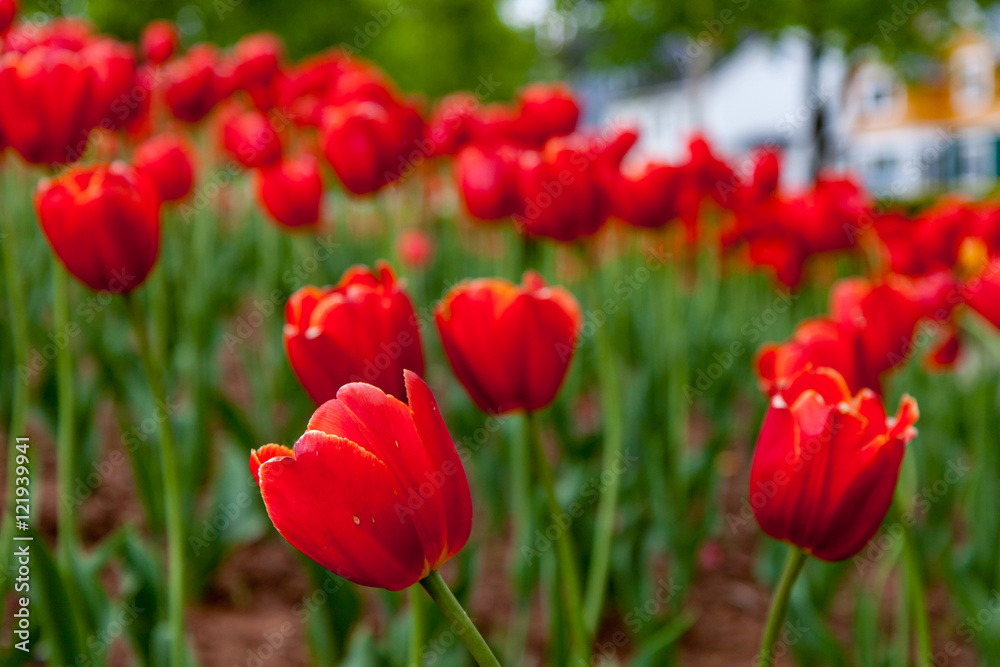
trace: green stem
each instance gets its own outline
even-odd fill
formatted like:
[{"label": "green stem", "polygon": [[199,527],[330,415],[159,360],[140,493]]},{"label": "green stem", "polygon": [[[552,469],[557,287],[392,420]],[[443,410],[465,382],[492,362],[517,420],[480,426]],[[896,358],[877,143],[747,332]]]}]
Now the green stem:
[{"label": "green stem", "polygon": [[[613,473],[608,484],[604,486],[599,503],[591,551],[591,562],[585,590],[583,613],[587,631],[591,635],[595,634],[603,605],[609,571],[611,544],[613,538],[621,475]],[[613,470],[622,453],[624,441],[620,389],[609,322],[597,333],[599,381],[604,427],[602,470]],[[592,302],[595,306],[601,303],[600,290],[595,288]]]},{"label": "green stem", "polygon": [[930,667],[933,654],[926,603],[926,597],[924,585],[919,565],[919,555],[913,543],[911,535],[905,535],[904,540],[904,564],[907,595],[912,609],[917,643],[917,653],[915,664],[919,667]]},{"label": "green stem", "polygon": [[57,556],[60,566],[67,572],[75,553],[75,502],[72,496],[72,491],[76,454],[73,441],[74,425],[74,385],[72,360],[67,330],[69,326],[68,285],[68,275],[58,261],[54,261],[52,274],[54,327],[57,352],[57,480],[59,492],[58,511]]},{"label": "green stem", "polygon": [[410,587],[409,592],[409,601],[411,621],[411,629],[410,633],[408,667],[420,667],[422,660],[423,644],[426,631],[425,624],[425,613],[423,605],[423,600],[416,587]]},{"label": "green stem", "polygon": [[776,590],[773,595],[762,639],[758,666],[763,667],[769,667],[773,664],[775,644],[780,634],[784,621],[792,588],[804,565],[807,557],[804,551],[796,547],[792,547],[789,552]]},{"label": "green stem", "polygon": [[537,238],[522,234],[522,243],[521,270],[522,274],[529,270],[539,270],[542,248]]},{"label": "green stem", "polygon": [[69,304],[68,300],[69,274],[54,257],[52,269],[54,344],[56,348],[57,414],[57,484],[58,492],[56,562],[64,580],[73,623],[80,636],[86,636],[85,621],[88,615],[85,609],[77,579],[75,561],[79,554],[76,513],[77,500],[73,496],[73,483],[76,472],[76,445],[74,441],[75,422],[73,361],[70,346]]},{"label": "green stem", "polygon": [[480,667],[501,667],[499,662],[474,624],[447,585],[436,571],[432,572],[419,582],[442,611],[454,630],[461,638]]},{"label": "green stem", "polygon": [[580,660],[586,662],[590,656],[588,635],[583,622],[579,572],[569,524],[563,528],[559,520],[564,514],[556,496],[554,476],[551,466],[545,454],[539,435],[536,416],[531,412],[526,412],[525,419],[531,447],[535,456],[537,472],[544,492],[550,518],[560,529],[558,535],[554,541],[559,568],[558,575],[560,580],[563,605],[568,627],[571,652],[573,657],[572,664],[581,664]]},{"label": "green stem", "polygon": [[[10,375],[13,381],[12,398],[7,449],[7,508],[13,508],[15,504],[16,457],[18,453],[15,445],[17,437],[24,436],[27,416],[29,386],[27,377],[22,377],[21,373],[27,371],[27,355],[29,343],[28,318],[26,311],[24,290],[18,266],[19,255],[17,243],[18,231],[14,215],[0,209],[0,231],[3,237],[0,243],[2,248],[9,313],[12,330],[12,346],[15,372]],[[7,575],[14,531],[14,510],[3,512],[0,534],[0,553],[2,557],[0,575]],[[4,597],[9,579],[5,576],[0,576],[0,602]],[[10,199],[0,196],[0,208]],[[0,176],[7,176],[7,171],[0,166]],[[10,192],[5,186],[4,192]]]},{"label": "green stem", "polygon": [[[163,411],[160,448],[164,487],[168,561],[168,621],[171,640],[171,667],[183,667],[185,662],[184,605],[184,530],[178,459],[173,437],[163,375],[162,357],[156,354],[151,344],[145,318],[137,299],[131,294],[126,296],[129,314],[138,339],[141,360],[153,393],[153,397],[157,408]],[[153,303],[153,309],[163,308],[163,304]],[[161,321],[163,316],[156,316],[156,320]]]},{"label": "green stem", "polygon": [[511,438],[509,471],[510,475],[511,505],[516,548],[520,557],[513,559],[512,575],[517,590],[518,602],[512,609],[511,629],[504,653],[508,661],[522,663],[527,636],[528,620],[530,609],[528,601],[532,592],[534,577],[532,541],[534,507],[531,480],[530,441],[532,437],[529,423],[525,419],[519,434]]}]

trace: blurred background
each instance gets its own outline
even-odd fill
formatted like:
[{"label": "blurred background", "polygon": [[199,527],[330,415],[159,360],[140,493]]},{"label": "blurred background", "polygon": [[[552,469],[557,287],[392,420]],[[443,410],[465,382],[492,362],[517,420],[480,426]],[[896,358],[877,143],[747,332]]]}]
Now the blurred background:
[{"label": "blurred background", "polygon": [[475,90],[487,82],[490,91],[482,101],[507,101],[524,82],[541,79],[565,78],[583,98],[586,124],[594,125],[620,119],[640,127],[640,147],[657,157],[681,157],[690,134],[699,129],[727,156],[741,155],[760,145],[780,149],[784,156],[783,178],[788,185],[805,185],[820,165],[852,169],[878,198],[917,199],[957,186],[980,194],[993,186],[1000,166],[1000,107],[995,97],[1000,7],[971,0],[910,0],[889,5],[863,0],[839,0],[835,2],[728,0],[704,2],[501,0],[495,3],[464,0],[301,2],[288,5],[260,0],[135,3],[118,0],[27,0],[24,12],[86,16],[103,31],[135,42],[146,23],[159,17],[176,21],[186,45],[207,40],[227,47],[249,32],[270,29],[284,38],[290,58],[297,59],[339,45],[380,65],[405,90],[433,99],[457,90]]}]

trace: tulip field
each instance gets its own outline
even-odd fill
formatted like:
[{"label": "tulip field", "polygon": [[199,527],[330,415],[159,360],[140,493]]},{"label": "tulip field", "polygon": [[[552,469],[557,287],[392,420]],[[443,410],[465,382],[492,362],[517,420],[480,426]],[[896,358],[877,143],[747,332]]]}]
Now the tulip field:
[{"label": "tulip field", "polygon": [[339,48],[294,60],[274,33],[250,33],[228,49],[205,43],[182,45],[176,25],[155,20],[132,45],[75,18],[21,19],[12,0],[0,0],[0,241],[3,265],[0,412],[4,484],[0,536],[0,665],[188,667],[192,666],[731,665],[1000,666],[1000,203],[946,193],[918,205],[877,201],[854,174],[822,170],[807,189],[779,188],[784,158],[774,149],[724,156],[705,135],[688,136],[686,156],[672,162],[638,150],[639,131],[623,123],[584,124],[581,96],[561,81],[526,82],[508,102],[461,90],[435,100],[408,94],[374,63]]}]

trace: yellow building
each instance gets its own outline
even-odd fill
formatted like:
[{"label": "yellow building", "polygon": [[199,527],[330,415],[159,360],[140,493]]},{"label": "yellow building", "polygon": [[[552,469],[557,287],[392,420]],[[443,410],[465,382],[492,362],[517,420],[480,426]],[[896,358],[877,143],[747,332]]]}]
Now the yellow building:
[{"label": "yellow building", "polygon": [[1000,97],[998,93],[997,49],[991,41],[978,33],[964,31],[955,38],[941,60],[922,66],[919,75],[905,80],[897,71],[876,60],[863,61],[848,72],[844,87],[843,110],[839,125],[841,163],[860,174],[873,193],[880,196],[907,199],[956,186],[976,193],[992,188],[1000,172]]}]

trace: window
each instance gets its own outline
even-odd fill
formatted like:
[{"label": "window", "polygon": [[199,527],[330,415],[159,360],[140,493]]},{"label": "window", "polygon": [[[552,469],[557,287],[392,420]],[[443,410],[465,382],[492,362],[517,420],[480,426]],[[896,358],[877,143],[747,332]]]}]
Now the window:
[{"label": "window", "polygon": [[866,174],[866,179],[869,187],[876,192],[884,192],[891,189],[897,173],[898,160],[894,156],[886,154],[882,154],[872,157],[867,165]]},{"label": "window", "polygon": [[970,141],[961,145],[959,152],[958,177],[968,180],[979,180],[992,177],[993,173],[991,166],[991,146],[984,141]]},{"label": "window", "polygon": [[877,76],[867,80],[864,91],[863,100],[863,110],[868,114],[873,114],[882,113],[888,110],[891,106],[894,92],[892,82],[887,76]]},{"label": "window", "polygon": [[953,104],[959,111],[967,113],[978,112],[989,106],[994,94],[994,86],[993,75],[994,67],[992,55],[977,45],[971,45],[962,48],[952,56],[950,76],[952,100]]}]

